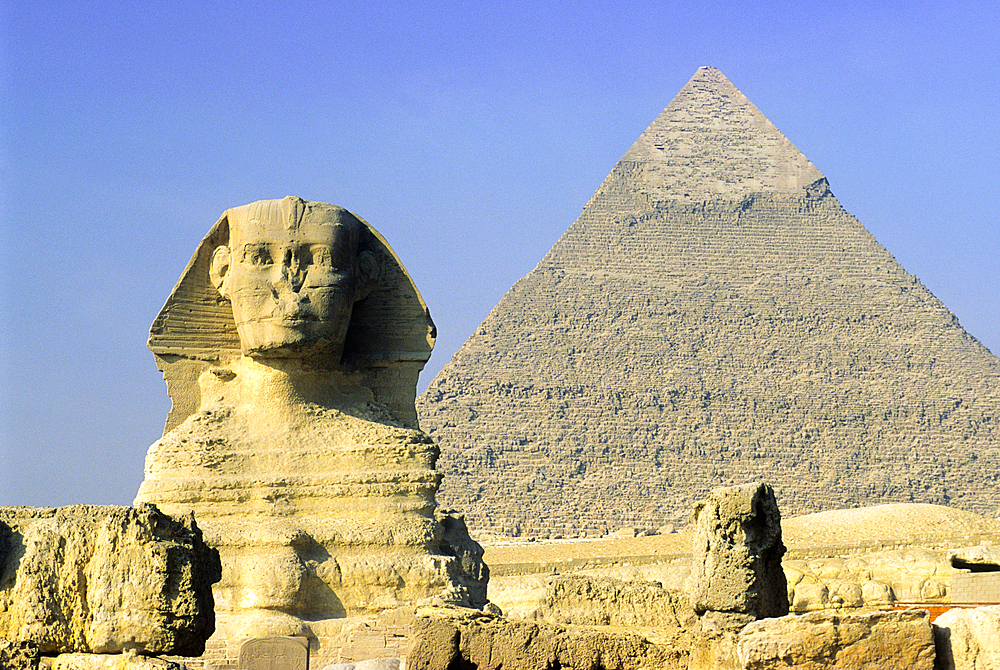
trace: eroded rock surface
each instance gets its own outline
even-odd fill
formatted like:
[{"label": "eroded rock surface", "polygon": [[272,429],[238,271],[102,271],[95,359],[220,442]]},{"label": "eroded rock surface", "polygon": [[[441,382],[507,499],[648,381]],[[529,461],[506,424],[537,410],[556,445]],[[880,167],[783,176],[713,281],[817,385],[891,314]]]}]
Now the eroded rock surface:
[{"label": "eroded rock surface", "polygon": [[782,616],[788,613],[786,582],[781,563],[785,548],[781,540],[780,513],[771,487],[762,483],[752,483],[741,486],[715,489],[706,499],[695,506],[695,530],[693,542],[693,564],[689,585],[692,608],[700,615],[711,612],[747,615],[751,618]]},{"label": "eroded rock surface", "polygon": [[0,507],[0,637],[34,642],[44,654],[71,652],[117,653],[126,650],[155,654],[200,655],[215,626],[211,585],[221,577],[218,554],[207,547],[192,517],[171,518],[151,505],[140,505],[135,508],[81,505],[57,508]]},{"label": "eroded rock surface", "polygon": [[907,610],[897,612],[887,611],[867,614],[847,615],[823,612],[787,616],[753,622],[739,632],[737,640],[737,657],[746,670],[773,670],[779,668],[795,668],[801,670],[817,670],[830,668],[857,670],[877,668],[881,670],[933,670],[935,655],[934,639],[927,610]]},{"label": "eroded rock surface", "polygon": [[983,607],[966,609],[957,608],[950,610],[937,617],[934,624],[938,659],[935,667],[941,670],[991,670],[1000,667],[1000,606]]},{"label": "eroded rock surface", "polygon": [[406,670],[448,670],[454,668],[472,667],[481,670],[550,670],[557,667],[566,670],[629,670],[642,668],[649,670],[686,669],[689,656],[690,642],[682,639],[675,644],[657,644],[634,632],[613,632],[591,628],[567,627],[506,619],[481,613],[461,613],[454,610],[430,611],[425,610],[413,626],[412,645],[406,661]]},{"label": "eroded rock surface", "polygon": [[696,617],[685,593],[666,589],[660,583],[651,581],[625,581],[603,577],[571,576],[553,576],[548,578],[546,591],[539,608],[532,614],[535,618],[552,623],[591,626],[609,626],[630,628],[659,627],[682,627],[692,625]]},{"label": "eroded rock surface", "polygon": [[959,572],[948,563],[946,550],[920,547],[909,547],[840,557],[834,556],[784,560],[783,567],[788,584],[790,610],[800,612],[847,607],[881,607],[897,602],[942,602],[948,599],[951,581]]},{"label": "eroded rock surface", "polygon": [[39,652],[38,645],[29,641],[12,641],[0,637],[0,667],[4,670],[35,670],[38,666]]},{"label": "eroded rock surface", "polygon": [[964,569],[976,572],[1000,572],[1000,548],[993,546],[977,546],[959,548],[949,552],[948,557],[951,565],[957,569]]},{"label": "eroded rock surface", "polygon": [[184,670],[185,666],[180,663],[163,659],[133,654],[62,654],[47,660],[48,666],[47,670]]}]

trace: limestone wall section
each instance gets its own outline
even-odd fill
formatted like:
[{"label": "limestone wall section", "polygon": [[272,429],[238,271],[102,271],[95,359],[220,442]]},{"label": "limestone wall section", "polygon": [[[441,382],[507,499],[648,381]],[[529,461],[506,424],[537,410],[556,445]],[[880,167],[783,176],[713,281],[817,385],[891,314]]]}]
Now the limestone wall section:
[{"label": "limestone wall section", "polygon": [[993,604],[1000,603],[1000,572],[968,573],[962,573],[953,575],[951,582],[952,598],[953,602],[968,603],[984,603]]}]

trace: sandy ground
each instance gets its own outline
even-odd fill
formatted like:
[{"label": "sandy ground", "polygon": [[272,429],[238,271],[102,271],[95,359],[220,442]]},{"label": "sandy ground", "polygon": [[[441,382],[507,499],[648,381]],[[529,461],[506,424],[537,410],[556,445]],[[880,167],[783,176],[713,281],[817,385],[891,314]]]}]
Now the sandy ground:
[{"label": "sandy ground", "polygon": [[[830,511],[789,518],[782,521],[783,540],[790,552],[807,551],[822,547],[856,546],[881,542],[907,544],[954,538],[954,545],[975,544],[984,541],[1000,544],[1000,519],[991,519],[968,512],[937,505],[900,503],[855,509]],[[689,554],[691,544],[691,532],[689,528],[672,534],[632,537],[611,537],[592,539],[528,541],[515,539],[482,541],[485,551],[484,559],[489,566],[559,562],[589,559],[636,558],[644,561],[667,560]]]}]

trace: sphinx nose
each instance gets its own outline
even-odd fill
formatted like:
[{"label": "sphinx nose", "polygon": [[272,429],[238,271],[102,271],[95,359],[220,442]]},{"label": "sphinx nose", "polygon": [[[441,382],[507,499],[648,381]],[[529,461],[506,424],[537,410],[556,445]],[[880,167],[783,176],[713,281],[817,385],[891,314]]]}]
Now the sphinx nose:
[{"label": "sphinx nose", "polygon": [[290,251],[287,251],[283,260],[281,271],[282,279],[292,291],[297,293],[302,286],[305,272],[296,254]]}]

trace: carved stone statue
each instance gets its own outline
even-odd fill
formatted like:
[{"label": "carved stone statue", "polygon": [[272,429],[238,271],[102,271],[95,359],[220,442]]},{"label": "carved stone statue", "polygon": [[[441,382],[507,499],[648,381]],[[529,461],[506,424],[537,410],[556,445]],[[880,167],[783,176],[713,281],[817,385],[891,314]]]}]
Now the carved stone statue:
[{"label": "carved stone statue", "polygon": [[153,325],[149,341],[173,402],[163,438],[150,447],[137,502],[153,502],[168,514],[193,511],[208,543],[220,549],[223,579],[215,588],[216,610],[226,636],[309,634],[307,622],[437,600],[477,607],[485,605],[486,568],[460,517],[437,511],[434,497],[441,477],[434,469],[439,450],[417,427],[414,403],[417,376],[430,354],[436,331],[419,293],[386,241],[362,219],[336,206],[288,197],[228,209],[203,240]]}]

